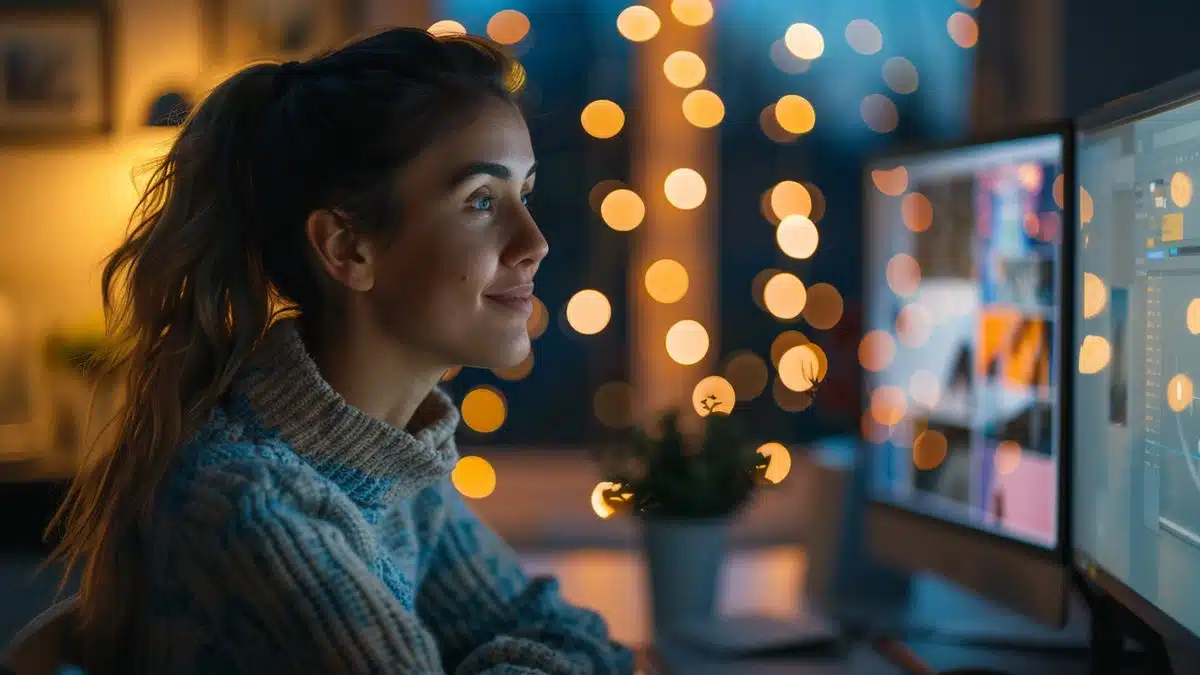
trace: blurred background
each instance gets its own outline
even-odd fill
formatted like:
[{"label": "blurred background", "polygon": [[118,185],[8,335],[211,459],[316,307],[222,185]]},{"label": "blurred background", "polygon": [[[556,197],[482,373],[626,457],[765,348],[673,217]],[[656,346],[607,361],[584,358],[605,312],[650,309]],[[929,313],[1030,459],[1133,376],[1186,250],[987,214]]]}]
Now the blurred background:
[{"label": "blurred background", "polygon": [[[1032,120],[1069,116],[1196,68],[1196,56],[1172,52],[1199,11],[1180,2],[1093,0],[649,0],[236,0],[0,0],[0,598],[0,642],[51,599],[55,575],[30,576],[45,547],[39,536],[87,446],[89,405],[100,415],[119,393],[90,373],[86,359],[103,335],[98,262],[119,241],[138,193],[134,169],[163,151],[181,117],[224,77],[254,59],[302,59],[364,30],[393,24],[486,35],[513,48],[528,75],[524,101],[542,171],[531,207],[553,249],[540,271],[530,359],[511,370],[450,372],[444,385],[462,405],[462,461],[453,478],[481,515],[527,556],[531,568],[561,574],[567,594],[606,613],[619,640],[645,642],[644,592],[635,525],[593,502],[598,472],[588,454],[669,407],[695,414],[693,401],[711,393],[731,401],[770,461],[770,484],[737,522],[721,603],[765,612],[793,610],[806,569],[802,508],[807,483],[796,474],[811,441],[860,429],[861,168],[866,157],[887,148]],[[822,377],[817,387],[793,390],[781,356],[799,344],[815,344]]]}]

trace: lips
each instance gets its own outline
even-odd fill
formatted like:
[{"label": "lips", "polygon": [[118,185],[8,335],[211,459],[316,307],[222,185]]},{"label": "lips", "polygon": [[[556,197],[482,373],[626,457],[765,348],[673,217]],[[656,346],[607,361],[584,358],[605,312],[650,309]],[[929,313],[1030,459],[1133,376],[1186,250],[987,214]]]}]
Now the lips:
[{"label": "lips", "polygon": [[494,304],[515,312],[527,315],[532,312],[533,284],[522,284],[497,292],[489,293],[484,295],[485,299]]}]

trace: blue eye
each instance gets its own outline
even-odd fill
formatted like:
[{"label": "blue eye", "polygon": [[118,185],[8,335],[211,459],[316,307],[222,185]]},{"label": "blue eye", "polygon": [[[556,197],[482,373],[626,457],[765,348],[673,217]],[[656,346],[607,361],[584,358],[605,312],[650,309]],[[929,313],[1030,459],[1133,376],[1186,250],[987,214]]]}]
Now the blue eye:
[{"label": "blue eye", "polygon": [[484,196],[472,200],[471,205],[474,210],[483,211],[490,211],[493,205],[492,198],[488,196]]},{"label": "blue eye", "polygon": [[528,206],[530,201],[530,196],[529,194],[525,194],[521,196],[521,203],[526,206]]}]

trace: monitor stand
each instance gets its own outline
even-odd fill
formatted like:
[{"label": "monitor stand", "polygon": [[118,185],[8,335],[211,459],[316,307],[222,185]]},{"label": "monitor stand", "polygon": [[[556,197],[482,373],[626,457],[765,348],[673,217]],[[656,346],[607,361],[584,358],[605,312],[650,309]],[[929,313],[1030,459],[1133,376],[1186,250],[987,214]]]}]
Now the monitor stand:
[{"label": "monitor stand", "polygon": [[1121,675],[1128,660],[1127,644],[1130,639],[1142,647],[1138,658],[1149,672],[1159,675],[1180,675],[1184,673],[1181,660],[1173,667],[1170,653],[1161,635],[1134,616],[1131,612],[1109,596],[1099,591],[1087,580],[1080,578],[1076,584],[1087,603],[1091,616],[1091,627],[1089,671],[1090,675]]}]

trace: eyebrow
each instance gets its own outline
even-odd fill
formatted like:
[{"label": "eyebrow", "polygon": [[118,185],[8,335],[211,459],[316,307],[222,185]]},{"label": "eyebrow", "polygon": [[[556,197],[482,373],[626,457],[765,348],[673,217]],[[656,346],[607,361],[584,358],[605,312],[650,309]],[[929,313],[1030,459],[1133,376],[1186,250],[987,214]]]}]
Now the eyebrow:
[{"label": "eyebrow", "polygon": [[[451,186],[457,186],[478,175],[489,175],[504,180],[511,179],[512,171],[505,165],[498,163],[486,162],[473,162],[463,167],[454,173],[451,180]],[[537,171],[537,164],[533,163],[526,175],[527,179]]]}]

